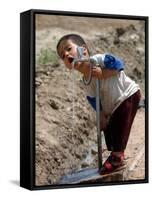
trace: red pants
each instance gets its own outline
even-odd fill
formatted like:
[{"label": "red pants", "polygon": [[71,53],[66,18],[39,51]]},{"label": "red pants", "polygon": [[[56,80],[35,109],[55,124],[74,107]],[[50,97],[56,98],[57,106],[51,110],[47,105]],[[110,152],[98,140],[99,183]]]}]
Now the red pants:
[{"label": "red pants", "polygon": [[117,152],[120,151],[124,151],[126,147],[130,133],[131,127],[137,111],[139,102],[141,97],[140,91],[139,90],[123,102],[121,104],[114,112],[111,117],[108,125],[106,130],[104,132],[106,144],[109,151],[113,151]]}]

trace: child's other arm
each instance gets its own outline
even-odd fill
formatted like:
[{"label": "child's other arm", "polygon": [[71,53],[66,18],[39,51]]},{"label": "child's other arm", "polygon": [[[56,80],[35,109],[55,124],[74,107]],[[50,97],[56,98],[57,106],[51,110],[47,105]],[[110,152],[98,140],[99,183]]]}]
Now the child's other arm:
[{"label": "child's other arm", "polygon": [[116,70],[105,69],[107,68],[102,69],[99,67],[95,67],[97,66],[93,67],[92,74],[93,77],[95,78],[102,79],[106,79],[116,75],[120,72]]},{"label": "child's other arm", "polygon": [[116,75],[120,72],[116,70],[104,69],[102,69],[102,74],[101,79],[106,79]]},{"label": "child's other arm", "polygon": [[[105,68],[102,68],[94,66],[92,69],[92,76],[95,78],[102,79],[106,79],[111,77],[112,76],[116,76],[114,75],[118,74],[118,70]],[[86,79],[89,77],[90,70],[89,63],[87,62],[80,64],[75,67],[75,69],[82,73]]]}]

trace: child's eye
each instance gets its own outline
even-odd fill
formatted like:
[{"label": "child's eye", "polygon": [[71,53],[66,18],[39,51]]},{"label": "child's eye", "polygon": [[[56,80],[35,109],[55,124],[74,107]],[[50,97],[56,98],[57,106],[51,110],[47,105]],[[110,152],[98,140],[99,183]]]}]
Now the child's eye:
[{"label": "child's eye", "polygon": [[70,51],[72,48],[73,47],[68,47],[67,51]]}]

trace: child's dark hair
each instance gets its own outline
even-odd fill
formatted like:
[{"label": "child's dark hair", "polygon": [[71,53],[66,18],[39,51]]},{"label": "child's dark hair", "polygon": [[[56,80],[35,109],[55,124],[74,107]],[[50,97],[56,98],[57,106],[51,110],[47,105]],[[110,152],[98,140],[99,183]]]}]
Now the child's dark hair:
[{"label": "child's dark hair", "polygon": [[75,34],[69,34],[65,35],[61,38],[60,39],[58,42],[56,47],[57,49],[58,54],[59,54],[58,50],[59,46],[60,45],[62,41],[69,40],[70,40],[74,43],[79,46],[85,45],[89,53],[89,51],[87,45],[83,38],[79,35]]}]

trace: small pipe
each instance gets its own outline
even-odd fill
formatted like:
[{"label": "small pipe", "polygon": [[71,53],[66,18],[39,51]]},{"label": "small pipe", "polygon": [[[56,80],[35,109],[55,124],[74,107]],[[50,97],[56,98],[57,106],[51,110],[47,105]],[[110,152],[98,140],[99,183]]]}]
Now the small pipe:
[{"label": "small pipe", "polygon": [[98,79],[96,79],[96,113],[97,129],[97,133],[98,149],[98,170],[100,171],[102,167],[102,138],[101,133],[100,118],[100,80]]}]

